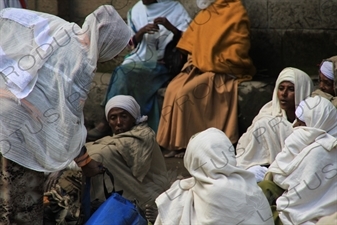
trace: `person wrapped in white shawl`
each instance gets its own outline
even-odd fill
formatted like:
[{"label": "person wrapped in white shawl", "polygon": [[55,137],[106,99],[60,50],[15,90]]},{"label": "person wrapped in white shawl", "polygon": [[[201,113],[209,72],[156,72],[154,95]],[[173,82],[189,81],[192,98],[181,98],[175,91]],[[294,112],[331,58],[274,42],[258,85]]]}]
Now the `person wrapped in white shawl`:
[{"label": "person wrapped in white shawl", "polygon": [[272,173],[274,182],[286,191],[276,200],[277,209],[279,212],[279,217],[284,224],[316,224],[320,218],[327,216],[336,212],[337,198],[337,171],[337,110],[329,100],[319,96],[308,98],[300,103],[296,111],[297,120],[299,125],[304,125],[294,128],[293,132],[285,141],[285,145],[281,153],[279,153],[267,171]]},{"label": "person wrapped in white shawl", "polygon": [[[259,113],[254,119],[251,126],[247,130],[240,138],[236,147],[237,155],[237,166],[249,170],[255,174],[257,182],[260,182],[263,178],[268,166],[273,162],[276,156],[282,149],[284,141],[292,132],[292,123],[295,118],[295,110],[299,103],[307,97],[310,96],[313,90],[313,83],[310,77],[304,72],[296,68],[288,67],[283,69],[277,78],[272,98],[272,100],[263,106]],[[267,167],[261,167],[261,165],[265,166]]]},{"label": "person wrapped in white shawl", "polygon": [[191,178],[175,181],[172,185],[170,189],[163,193],[155,200],[158,207],[158,214],[155,225],[193,224],[273,224],[270,208],[266,198],[261,190],[257,185],[253,174],[245,170],[236,167],[236,163],[233,146],[228,138],[222,131],[215,128],[210,128],[197,134],[190,139],[184,158],[184,165],[192,176]]}]

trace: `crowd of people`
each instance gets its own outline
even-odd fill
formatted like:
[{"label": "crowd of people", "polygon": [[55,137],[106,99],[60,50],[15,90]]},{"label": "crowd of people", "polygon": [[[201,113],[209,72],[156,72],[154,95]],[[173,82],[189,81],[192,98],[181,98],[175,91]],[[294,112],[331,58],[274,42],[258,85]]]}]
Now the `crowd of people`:
[{"label": "crowd of people", "polygon": [[[337,55],[321,61],[318,72],[319,85],[316,91],[310,75],[297,68],[286,67],[278,75],[271,101],[264,105],[245,133],[239,138],[237,110],[239,83],[252,79],[255,73],[253,62],[249,56],[250,42],[250,27],[248,15],[240,0],[196,0],[200,11],[192,20],[180,2],[171,0],[143,0],[137,2],[128,12],[126,23],[111,5],[103,5],[87,16],[82,27],[49,14],[22,9],[8,8],[0,11],[0,100],[0,224],[78,224],[82,216],[81,201],[85,176],[90,178],[90,201],[94,204],[105,202],[103,183],[108,177],[103,175],[107,169],[114,175],[114,189],[123,191],[125,199],[136,200],[146,219],[152,224],[331,224],[337,221]],[[84,126],[83,109],[98,62],[110,61],[128,46],[133,48],[121,64],[114,69],[105,98],[102,103],[105,113],[100,123],[88,132]],[[170,180],[164,157],[182,157],[190,177],[180,180]],[[179,72],[173,75],[165,54],[177,50],[175,63],[180,65]],[[168,84],[161,112],[158,105],[156,95],[158,89]],[[110,190],[113,184],[105,182]],[[163,155],[163,149],[170,151]]]}]

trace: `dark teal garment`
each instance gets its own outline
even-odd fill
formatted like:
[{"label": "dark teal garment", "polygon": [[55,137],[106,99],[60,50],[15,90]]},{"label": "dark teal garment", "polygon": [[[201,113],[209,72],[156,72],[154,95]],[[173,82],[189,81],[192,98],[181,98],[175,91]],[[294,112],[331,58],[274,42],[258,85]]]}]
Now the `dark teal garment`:
[{"label": "dark teal garment", "polygon": [[172,77],[169,73],[168,70],[164,64],[157,63],[156,68],[151,68],[150,66],[146,66],[146,63],[142,62],[135,62],[127,64],[123,64],[117,67],[114,71],[111,78],[107,92],[106,98],[103,105],[111,98],[117,95],[129,95],[133,96],[140,106],[142,115],[148,115],[148,125],[156,132],[157,132],[160,116],[160,110],[158,104],[157,92],[161,87],[166,86]]}]

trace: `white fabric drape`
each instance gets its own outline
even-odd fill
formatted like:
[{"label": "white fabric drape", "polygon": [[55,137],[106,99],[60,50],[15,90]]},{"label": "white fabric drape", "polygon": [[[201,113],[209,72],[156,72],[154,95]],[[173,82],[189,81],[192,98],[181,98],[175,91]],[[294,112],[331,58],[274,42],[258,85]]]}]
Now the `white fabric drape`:
[{"label": "white fabric drape", "polygon": [[[0,12],[0,47],[2,51],[0,55],[0,116],[0,152],[4,157],[30,169],[43,172],[51,172],[65,168],[79,153],[81,148],[85,144],[86,133],[83,116],[83,108],[98,61],[106,61],[111,59],[124,49],[131,37],[131,31],[112,6],[101,6],[86,18],[82,28],[55,16],[43,13],[20,9],[7,8]],[[17,74],[20,79],[14,79]]]},{"label": "white fabric drape", "polygon": [[294,84],[295,93],[294,102],[297,107],[301,101],[310,96],[313,90],[313,84],[311,78],[304,72],[295,68],[288,67],[282,70],[277,79],[274,90],[272,100],[263,106],[258,115],[254,119],[251,126],[247,130],[240,138],[237,145],[237,164],[238,166],[246,169],[252,166],[259,165],[271,164],[274,160],[276,156],[281,150],[284,144],[284,140],[292,133],[292,124],[288,121],[284,110],[281,109],[277,93],[279,85],[284,81],[289,81]]},{"label": "white fabric drape", "polygon": [[294,128],[294,132],[285,140],[285,145],[269,168],[268,172],[272,172],[274,182],[285,190],[284,194],[277,199],[276,203],[280,218],[284,224],[315,224],[321,217],[329,215],[336,211],[337,199],[337,178],[336,174],[337,168],[337,110],[328,100],[319,96],[312,98],[305,99],[305,104],[301,104],[304,110],[297,110],[297,113],[303,113],[304,122],[307,126]]},{"label": "white fabric drape", "polygon": [[[166,17],[170,22],[174,26],[181,31],[185,31],[190,23],[191,19],[189,15],[183,6],[177,1],[168,0],[164,1],[160,1],[157,3],[153,3],[149,5],[144,5],[141,0],[135,4],[128,14],[128,22],[129,26],[133,29],[134,33],[138,32],[141,28],[148,24],[153,22],[157,17]],[[151,34],[144,34],[142,42],[138,44],[137,48],[125,59],[123,63],[130,63],[144,61],[142,62],[147,62],[151,65],[152,60],[154,62],[153,67],[155,67],[157,61],[163,58],[166,45],[171,41],[173,37],[173,33],[169,31],[163,26],[159,24],[159,33]],[[154,48],[147,43],[151,43],[154,42]]]},{"label": "white fabric drape", "polygon": [[236,162],[234,154],[234,149],[230,141],[222,131],[214,128],[210,128],[193,136],[188,144],[184,158],[184,165],[193,178],[175,181],[170,189],[159,196],[156,200],[159,214],[155,223],[156,225],[199,224],[273,224],[270,207],[262,191],[257,185],[253,174],[245,170],[235,167]]}]

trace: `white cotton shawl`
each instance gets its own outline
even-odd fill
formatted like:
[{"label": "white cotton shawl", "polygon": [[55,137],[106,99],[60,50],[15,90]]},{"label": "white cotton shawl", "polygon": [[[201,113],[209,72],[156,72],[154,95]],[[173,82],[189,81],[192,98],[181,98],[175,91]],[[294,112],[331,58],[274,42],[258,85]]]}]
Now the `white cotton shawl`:
[{"label": "white cotton shawl", "polygon": [[291,134],[292,130],[292,124],[287,119],[286,113],[280,106],[279,100],[277,96],[279,84],[285,81],[289,81],[294,84],[295,93],[294,102],[297,107],[301,101],[310,96],[313,90],[313,83],[309,76],[304,72],[298,69],[290,67],[283,69],[279,75],[274,88],[272,100],[263,106],[258,115],[254,119],[251,125],[238,141],[237,148],[237,164],[238,166],[246,169],[252,166],[257,165],[271,164],[274,160],[276,156],[282,149],[285,138]]},{"label": "white cotton shawl", "polygon": [[230,141],[222,131],[214,128],[210,128],[193,136],[188,145],[184,158],[184,165],[193,178],[175,181],[169,190],[159,196],[156,200],[159,213],[155,225],[200,224],[273,224],[270,207],[262,191],[257,185],[253,174],[245,170],[240,169],[235,166],[235,162],[234,149]]},{"label": "white cotton shawl", "polygon": [[294,132],[285,140],[285,145],[281,153],[278,154],[275,160],[270,166],[268,172],[273,172],[273,179],[276,184],[286,190],[282,196],[278,198],[276,203],[280,218],[284,224],[315,224],[321,217],[329,215],[336,211],[337,197],[336,199],[337,187],[337,160],[337,110],[328,100],[319,96],[306,99],[305,104],[301,104],[304,110],[296,110],[297,114],[301,112],[307,126],[294,128]]},{"label": "white cotton shawl", "polygon": [[[166,17],[170,22],[174,26],[181,31],[185,31],[187,28],[191,20],[190,16],[180,2],[169,0],[164,1],[158,1],[158,3],[153,3],[149,5],[144,5],[141,0],[135,4],[128,14],[128,24],[132,29],[134,33],[138,32],[141,28],[148,24],[153,22],[157,17]],[[154,62],[154,67],[156,64],[156,62],[164,57],[164,51],[167,44],[171,41],[173,37],[173,33],[169,31],[163,26],[159,25],[160,30],[158,34],[144,34],[142,41],[138,45],[131,54],[127,57],[123,63],[142,62],[147,62],[151,65],[153,65],[149,62]],[[159,37],[157,45],[157,50],[151,48],[147,43],[152,42]]]},{"label": "white cotton shawl", "polygon": [[[0,68],[0,99],[1,103],[0,112],[1,117],[0,124],[0,152],[4,157],[30,169],[43,172],[51,172],[65,168],[79,153],[85,142],[86,134],[83,117],[83,108],[98,61],[106,61],[111,59],[124,49],[131,37],[131,31],[112,6],[101,6],[86,18],[82,28],[75,24],[63,20],[55,16],[43,13],[20,9],[6,9],[0,12],[0,46],[2,50]],[[11,83],[16,85],[16,80],[8,77],[10,71],[17,65],[26,65],[24,71],[17,71],[24,84],[17,83],[18,89],[14,89]],[[13,65],[5,68],[3,62]],[[23,59],[22,56],[30,56]],[[34,64],[30,64],[33,58]]]}]

